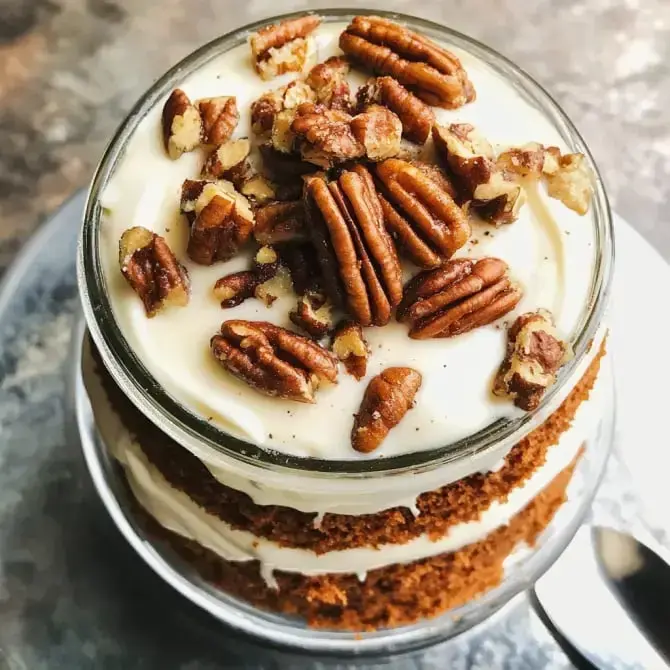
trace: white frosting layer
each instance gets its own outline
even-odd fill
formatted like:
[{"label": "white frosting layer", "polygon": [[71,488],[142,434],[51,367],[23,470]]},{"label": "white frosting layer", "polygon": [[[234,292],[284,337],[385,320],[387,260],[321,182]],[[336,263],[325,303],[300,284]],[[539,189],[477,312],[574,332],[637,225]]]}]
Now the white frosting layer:
[{"label": "white frosting layer", "polygon": [[211,550],[226,560],[235,561],[259,560],[264,574],[270,583],[273,569],[312,575],[327,573],[356,573],[361,575],[373,569],[397,563],[407,563],[427,557],[453,551],[484,538],[489,533],[506,524],[520,511],[572,461],[579,449],[594,433],[602,414],[602,405],[607,379],[599,379],[589,400],[582,403],[570,429],[563,434],[557,444],[549,449],[546,461],[523,485],[514,489],[504,502],[493,502],[478,520],[454,525],[443,538],[435,541],[423,535],[403,545],[387,544],[378,549],[360,548],[333,551],[320,555],[308,550],[287,548],[247,532],[237,530],[197,505],[184,493],[173,488],[147,459],[110,405],[98,378],[85,359],[85,381],[99,430],[104,442],[117,460],[123,464],[132,491],[142,505],[162,526]]},{"label": "white frosting layer", "polygon": [[[227,374],[212,358],[208,342],[225,318],[265,319],[286,326],[295,297],[279,298],[270,310],[253,299],[232,310],[221,310],[211,291],[217,278],[248,266],[248,255],[206,268],[190,262],[185,252],[189,226],[177,211],[182,180],[198,175],[204,156],[196,151],[173,162],[166,156],[160,136],[160,106],[150,112],[138,128],[100,201],[106,209],[101,230],[103,268],[114,312],[125,338],[152,375],[179,402],[224,430],[249,441],[287,453],[329,459],[368,459],[442,446],[470,434],[516,411],[510,402],[491,396],[491,380],[504,355],[505,331],[492,325],[449,340],[414,341],[407,337],[405,326],[394,322],[381,329],[366,329],[372,352],[367,378],[359,382],[342,373],[338,385],[319,391],[316,405],[306,405],[264,397]],[[561,333],[572,333],[587,299],[594,258],[593,225],[590,215],[581,218],[541,191],[523,207],[518,222],[497,230],[485,224],[474,225],[474,244],[468,244],[458,255],[493,255],[506,260],[526,292],[517,312],[544,307],[554,312]],[[484,64],[468,54],[459,53],[478,93],[477,101],[456,111],[436,110],[440,122],[465,121],[475,123],[492,142],[501,145],[520,144],[532,140],[567,148],[556,129],[522,96]],[[152,319],[146,318],[141,302],[119,273],[117,243],[124,229],[139,224],[165,236],[179,259],[187,266],[192,280],[192,295],[189,307],[169,309]],[[372,455],[356,453],[350,446],[351,417],[358,409],[368,379],[390,365],[412,366],[424,376],[415,407]],[[180,84],[192,99],[223,94],[236,94],[242,117],[235,135],[250,135],[248,105],[269,87],[252,72],[247,45],[219,57]],[[331,24],[318,31],[318,59],[337,53],[337,37],[344,25]],[[271,88],[289,80],[286,76],[269,83]]]}]

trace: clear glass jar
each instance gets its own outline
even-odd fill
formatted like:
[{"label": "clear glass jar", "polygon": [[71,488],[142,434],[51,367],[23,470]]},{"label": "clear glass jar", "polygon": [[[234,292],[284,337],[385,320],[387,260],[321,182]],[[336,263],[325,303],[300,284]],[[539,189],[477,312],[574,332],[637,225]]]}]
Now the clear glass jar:
[{"label": "clear glass jar", "polygon": [[[243,441],[225,433],[166,394],[132,350],[116,322],[107,290],[99,252],[101,213],[100,196],[118,164],[133,133],[148,111],[183,79],[226,51],[244,43],[251,32],[290,15],[272,18],[241,28],[198,49],[158,80],[137,103],[111,141],[94,176],[87,203],[78,253],[78,281],[87,324],[107,370],[132,403],[165,433],[200,458],[247,479],[290,490],[319,490],[325,485],[334,496],[365,495],[372,487],[381,497],[394,489],[394,475],[411,474],[417,490],[428,491],[443,485],[442,472],[444,467],[465,467],[469,473],[478,469],[474,463],[496,452],[503,453],[539,425],[558,407],[579,377],[591,345],[601,331],[611,281],[614,251],[611,214],[601,180],[596,178],[593,206],[594,237],[598,250],[592,276],[590,296],[572,339],[575,356],[559,373],[558,381],[546,394],[538,409],[517,417],[501,420],[468,437],[433,450],[363,461],[325,460],[282,455]],[[515,569],[516,577],[475,602],[427,623],[366,635],[364,647],[372,649],[412,646],[440,636],[454,634],[480,620],[537,577],[556,555],[583,514],[598,479],[607,443],[605,428],[589,442],[588,455],[578,472],[588,472],[577,508],[572,512],[572,521],[547,534],[523,569]],[[274,641],[321,649],[352,650],[356,636],[338,633],[306,631],[301,624],[260,612],[246,604],[235,601],[192,578],[174,575],[170,582],[194,600],[193,588],[199,593],[197,602],[227,622]],[[569,119],[547,93],[523,71],[488,47],[435,23],[404,15],[376,12],[402,22],[436,40],[446,42],[473,54],[507,81],[550,120],[571,150],[585,154],[589,167],[598,174],[588,149]],[[349,10],[329,10],[319,12],[325,23],[348,21],[354,14]],[[598,465],[588,467],[593,457]],[[103,473],[97,473],[100,485]],[[113,477],[110,470],[103,477]]]}]

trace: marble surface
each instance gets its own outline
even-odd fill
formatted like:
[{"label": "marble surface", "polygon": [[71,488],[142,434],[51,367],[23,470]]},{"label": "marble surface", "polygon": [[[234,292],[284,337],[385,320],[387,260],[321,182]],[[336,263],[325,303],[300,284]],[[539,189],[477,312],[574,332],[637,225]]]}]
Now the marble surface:
[{"label": "marble surface", "polygon": [[[132,0],[0,0],[0,219],[0,273],[31,232],[72,192],[86,183],[111,133],[146,86],[168,67],[202,43],[250,21],[278,12],[359,4],[332,0],[188,0]],[[670,37],[670,3],[663,0],[540,0],[530,3],[517,0],[367,0],[362,6],[407,12],[444,23],[488,43],[521,65],[551,92],[570,115],[590,145],[602,171],[614,207],[670,259],[670,230],[663,212],[670,199]]]}]

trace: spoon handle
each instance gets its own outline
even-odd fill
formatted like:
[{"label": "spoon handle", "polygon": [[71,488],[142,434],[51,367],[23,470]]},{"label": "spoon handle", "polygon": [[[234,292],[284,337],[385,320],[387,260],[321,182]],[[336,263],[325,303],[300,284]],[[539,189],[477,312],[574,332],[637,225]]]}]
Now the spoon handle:
[{"label": "spoon handle", "polygon": [[554,623],[547,614],[540,601],[533,586],[527,593],[530,604],[537,616],[572,664],[578,670],[602,670],[594,664],[574,645],[568,639]]}]

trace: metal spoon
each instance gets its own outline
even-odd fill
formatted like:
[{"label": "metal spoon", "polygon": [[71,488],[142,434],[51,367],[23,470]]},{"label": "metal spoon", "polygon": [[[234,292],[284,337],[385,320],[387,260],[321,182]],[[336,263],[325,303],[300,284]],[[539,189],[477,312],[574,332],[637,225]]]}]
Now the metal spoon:
[{"label": "metal spoon", "polygon": [[529,602],[543,624],[577,669],[610,668],[623,662],[633,666],[658,669],[666,667],[663,658],[667,660],[670,641],[670,562],[663,547],[653,552],[648,545],[656,545],[652,538],[643,543],[634,537],[608,528],[584,526],[564,554],[529,593]]}]

